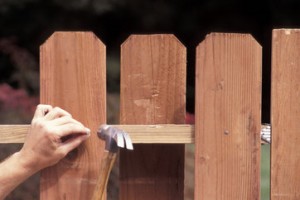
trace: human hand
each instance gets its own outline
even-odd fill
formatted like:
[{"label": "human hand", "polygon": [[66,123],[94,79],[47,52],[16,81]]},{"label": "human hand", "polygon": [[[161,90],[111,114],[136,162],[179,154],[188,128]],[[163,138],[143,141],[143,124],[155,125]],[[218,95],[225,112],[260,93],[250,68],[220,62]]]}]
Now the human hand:
[{"label": "human hand", "polygon": [[89,137],[91,131],[79,122],[72,118],[70,114],[62,109],[57,107],[53,108],[49,105],[38,105],[33,118],[29,132],[26,137],[24,145],[20,152],[24,164],[27,168],[36,172],[44,168],[55,164],[64,157],[71,151],[78,146]]}]

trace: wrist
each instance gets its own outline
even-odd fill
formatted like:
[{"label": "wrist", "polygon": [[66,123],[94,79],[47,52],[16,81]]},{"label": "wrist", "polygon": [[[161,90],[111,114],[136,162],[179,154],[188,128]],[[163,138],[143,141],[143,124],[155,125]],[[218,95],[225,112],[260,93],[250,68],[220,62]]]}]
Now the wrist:
[{"label": "wrist", "polygon": [[29,156],[23,154],[22,151],[21,151],[14,153],[12,156],[16,159],[21,170],[30,175],[31,175],[37,172],[40,169],[37,169],[37,167],[34,162],[31,161],[30,157],[27,157]]},{"label": "wrist", "polygon": [[21,183],[32,175],[36,172],[28,163],[24,162],[24,159],[20,153],[21,152],[18,152],[13,154],[8,158],[1,163],[0,164],[0,199],[3,199],[13,190]]}]

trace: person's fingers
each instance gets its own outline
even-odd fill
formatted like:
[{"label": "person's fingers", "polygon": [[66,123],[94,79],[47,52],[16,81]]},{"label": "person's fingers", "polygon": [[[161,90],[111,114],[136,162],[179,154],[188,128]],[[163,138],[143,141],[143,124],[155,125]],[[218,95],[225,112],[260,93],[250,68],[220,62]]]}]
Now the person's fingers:
[{"label": "person's fingers", "polygon": [[70,116],[71,118],[71,114],[64,110],[58,107],[53,108],[50,112],[49,112],[45,115],[45,119],[47,120],[51,120],[64,116]]},{"label": "person's fingers", "polygon": [[88,139],[89,135],[78,135],[76,136],[75,136],[69,139],[63,143],[60,147],[60,149],[64,154],[65,155],[77,147],[84,141],[87,139]]},{"label": "person's fingers", "polygon": [[78,121],[74,119],[70,116],[62,116],[64,117],[57,118],[53,120],[52,119],[49,123],[49,125],[54,126],[59,126],[71,123],[73,123],[83,126],[83,124]]},{"label": "person's fingers", "polygon": [[88,135],[90,134],[90,130],[82,125],[81,124],[73,123],[68,123],[57,127],[57,133],[60,138],[68,136],[81,134],[84,135]]},{"label": "person's fingers", "polygon": [[33,119],[37,119],[38,118],[43,117],[49,112],[52,110],[52,106],[50,105],[39,104],[36,109]]}]

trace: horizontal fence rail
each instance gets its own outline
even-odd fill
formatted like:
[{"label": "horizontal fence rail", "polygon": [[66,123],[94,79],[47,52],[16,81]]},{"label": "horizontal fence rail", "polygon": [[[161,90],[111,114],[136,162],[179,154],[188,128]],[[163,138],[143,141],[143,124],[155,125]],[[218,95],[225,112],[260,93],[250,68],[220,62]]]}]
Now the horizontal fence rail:
[{"label": "horizontal fence rail", "polygon": [[[167,124],[157,124],[153,125],[109,125],[115,127],[127,132],[130,136],[133,143],[138,144],[191,144],[195,142],[194,125],[190,125],[186,124],[185,125]],[[31,125],[0,125],[0,144],[19,143],[24,143],[25,138],[28,131]],[[270,125],[262,124],[261,136],[262,140],[261,141],[262,144],[269,143],[270,139],[271,132]]]}]

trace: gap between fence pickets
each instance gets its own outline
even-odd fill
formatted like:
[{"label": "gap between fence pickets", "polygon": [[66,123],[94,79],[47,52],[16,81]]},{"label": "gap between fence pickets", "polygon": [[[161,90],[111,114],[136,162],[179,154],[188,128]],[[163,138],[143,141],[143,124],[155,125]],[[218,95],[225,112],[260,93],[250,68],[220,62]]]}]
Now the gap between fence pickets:
[{"label": "gap between fence pickets", "polygon": [[[120,129],[128,133],[131,138],[133,143],[146,143],[150,144],[157,143],[164,144],[162,143],[175,144],[189,144],[194,143],[194,125],[189,125],[185,124],[181,125],[171,124],[164,124],[160,125],[110,125]],[[0,143],[23,143],[26,135],[31,125],[0,125]],[[261,143],[263,144],[271,142],[271,126],[268,124],[262,124],[261,129]]]}]

